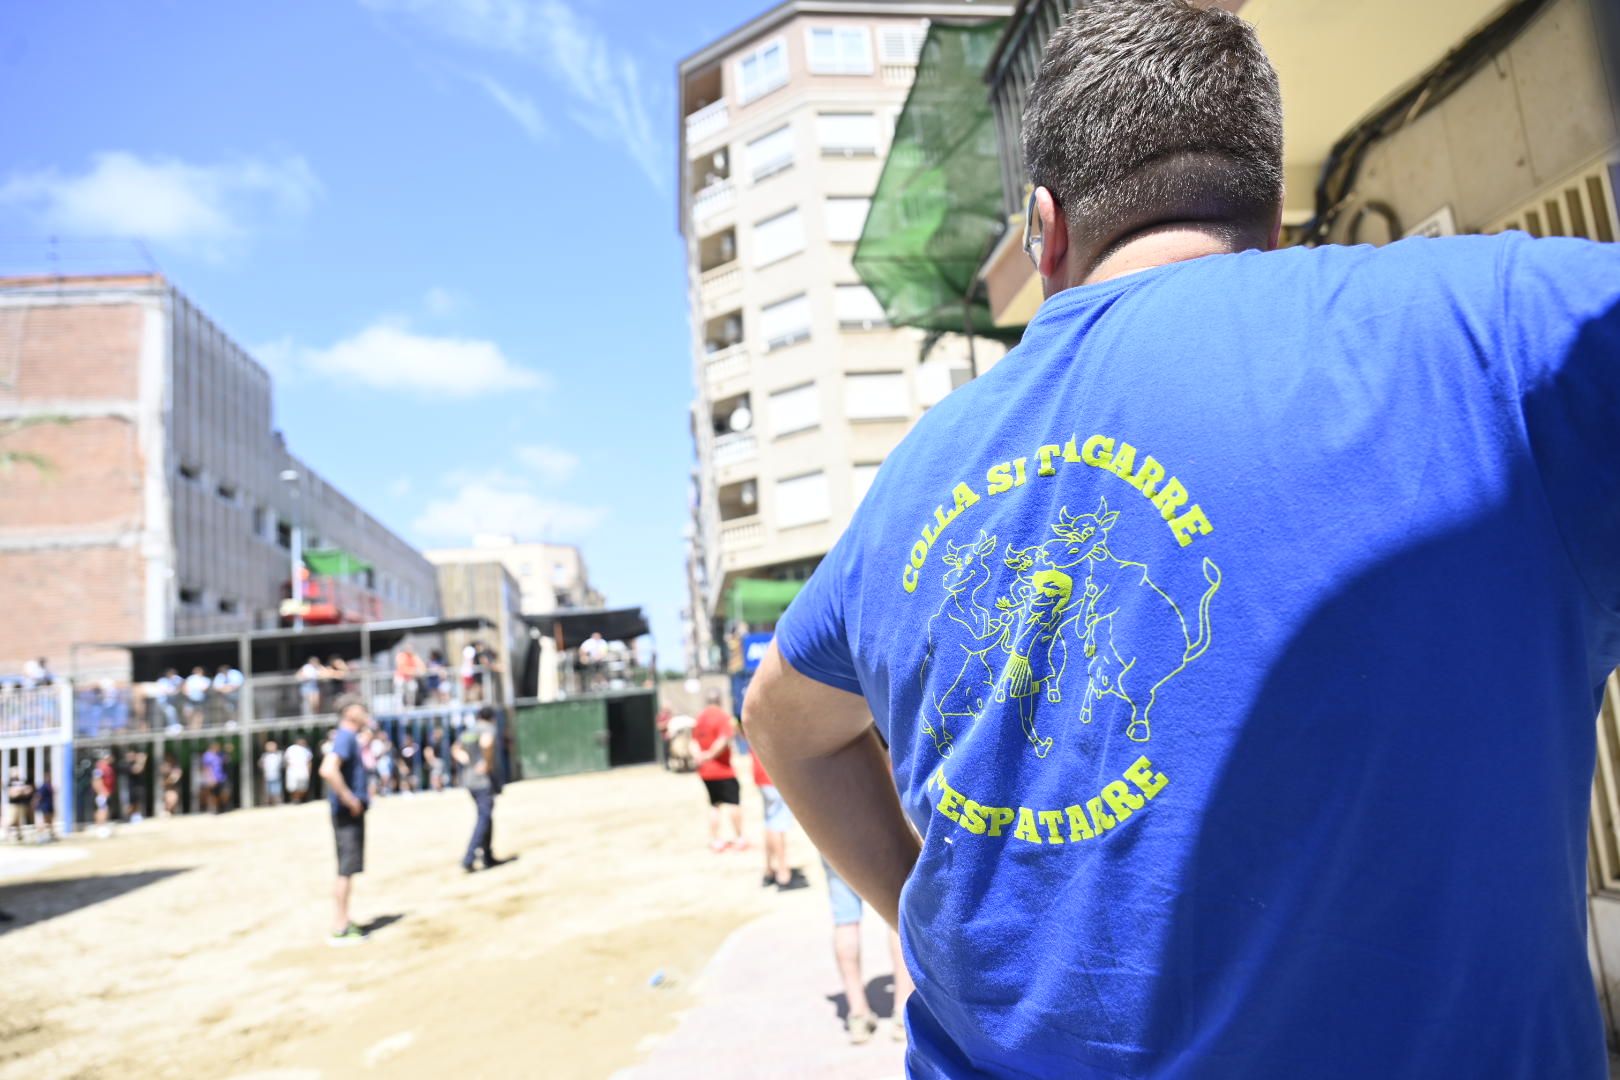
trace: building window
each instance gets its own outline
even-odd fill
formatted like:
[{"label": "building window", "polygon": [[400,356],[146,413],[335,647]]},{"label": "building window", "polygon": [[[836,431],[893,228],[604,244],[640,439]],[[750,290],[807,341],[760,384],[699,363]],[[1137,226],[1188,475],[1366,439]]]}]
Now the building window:
[{"label": "building window", "polygon": [[236,599],[222,596],[218,602],[218,609],[221,614],[233,615],[238,613],[239,609],[239,603]]},{"label": "building window", "polygon": [[785,84],[788,79],[788,65],[784,39],[777,37],[744,55],[737,61],[737,95],[740,103],[746,104]]},{"label": "building window", "polygon": [[819,396],[814,382],[779,391],[769,394],[770,420],[774,436],[780,436],[817,427],[820,423]]},{"label": "building window", "polygon": [[202,603],[202,591],[196,588],[183,586],[178,590],[179,602],[184,607],[196,607]]},{"label": "building window", "polygon": [[864,284],[839,284],[835,290],[835,308],[841,329],[856,330],[883,328],[888,325],[885,311],[875,296]]},{"label": "building window", "polygon": [[825,199],[825,222],[829,241],[837,243],[854,243],[860,239],[870,207],[870,199],[864,197],[832,196]]},{"label": "building window", "polygon": [[276,544],[286,550],[290,550],[292,542],[292,527],[289,522],[279,521],[276,524]]},{"label": "building window", "polygon": [[179,475],[187,481],[196,482],[200,480],[202,474],[199,466],[181,462],[178,466]]},{"label": "building window", "polygon": [[825,472],[816,472],[779,480],[775,487],[775,521],[777,528],[784,529],[829,520],[830,506]]},{"label": "building window", "polygon": [[845,409],[847,418],[854,420],[873,420],[904,419],[910,415],[911,407],[909,386],[905,372],[848,374],[845,378]]},{"label": "building window", "polygon": [[878,31],[880,61],[885,64],[916,65],[927,34],[929,21],[921,20],[915,24],[881,27]]},{"label": "building window", "polygon": [[253,515],[253,531],[255,536],[261,540],[270,538],[270,523],[271,517],[269,511],[263,506],[256,506]]},{"label": "building window", "polygon": [[807,295],[800,294],[761,308],[760,316],[760,329],[768,351],[806,340],[810,335],[810,307]]},{"label": "building window", "polygon": [[880,463],[857,463],[853,464],[852,481],[852,505],[859,506],[869,490],[875,478],[880,467]]},{"label": "building window", "polygon": [[794,162],[794,139],[791,125],[785,125],[749,142],[744,145],[744,160],[751,180],[756,182],[791,167]]},{"label": "building window", "polygon": [[872,113],[839,112],[835,113],[817,113],[818,143],[823,154],[853,156],[873,156],[878,152],[879,132],[877,117]]},{"label": "building window", "polygon": [[217,485],[217,496],[226,502],[234,504],[238,501],[238,490],[235,485],[222,482]]},{"label": "building window", "polygon": [[818,74],[869,75],[873,70],[870,33],[863,27],[813,27],[808,30],[808,53],[809,71]]},{"label": "building window", "polygon": [[753,267],[759,268],[803,251],[805,247],[805,235],[801,213],[795,208],[756,223],[753,232]]}]

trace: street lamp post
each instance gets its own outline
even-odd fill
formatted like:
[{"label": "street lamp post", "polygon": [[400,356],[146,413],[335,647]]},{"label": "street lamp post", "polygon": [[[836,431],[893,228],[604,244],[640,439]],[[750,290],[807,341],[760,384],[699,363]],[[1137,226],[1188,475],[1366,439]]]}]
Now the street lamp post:
[{"label": "street lamp post", "polygon": [[293,521],[290,548],[291,594],[294,605],[294,629],[302,630],[304,626],[303,605],[302,548],[300,473],[293,468],[281,471],[280,478],[290,486],[293,503]]}]

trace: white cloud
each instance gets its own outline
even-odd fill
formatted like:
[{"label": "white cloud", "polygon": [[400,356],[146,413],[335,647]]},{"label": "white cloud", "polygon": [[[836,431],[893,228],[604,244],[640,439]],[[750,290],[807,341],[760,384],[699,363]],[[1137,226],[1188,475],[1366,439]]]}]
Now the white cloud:
[{"label": "white cloud", "polygon": [[568,94],[575,122],[596,138],[619,142],[639,168],[661,189],[666,183],[668,166],[662,142],[651,119],[648,103],[650,92],[634,59],[611,43],[609,37],[562,0],[361,0],[375,10],[410,12],[446,34],[476,48],[515,57],[539,68]]},{"label": "white cloud", "polygon": [[547,498],[509,483],[509,478],[497,477],[493,480],[476,480],[464,483],[449,497],[436,498],[428,502],[412,525],[413,531],[428,541],[449,542],[468,539],[476,534],[500,534],[541,539],[572,539],[600,525],[606,512],[603,508]]},{"label": "white cloud", "polygon": [[403,498],[409,496],[415,488],[412,479],[409,475],[401,475],[391,482],[388,488],[389,494],[395,498]]},{"label": "white cloud", "polygon": [[509,89],[491,77],[476,75],[475,80],[505,112],[509,114],[531,138],[538,140],[543,136],[545,129],[544,122],[536,105],[530,98]]},{"label": "white cloud", "polygon": [[396,322],[379,321],[351,336],[324,348],[304,346],[285,339],[258,346],[253,353],[275,374],[284,378],[320,377],[340,384],[461,397],[470,397],[488,393],[541,389],[550,384],[545,374],[516,365],[493,341],[419,334]]},{"label": "white cloud", "polygon": [[200,166],[169,157],[143,158],[123,150],[94,154],[89,170],[69,176],[52,169],[13,173],[0,187],[0,201],[28,208],[44,227],[64,233],[100,237],[131,237],[217,256],[237,245],[270,218],[305,214],[320,192],[320,184],[304,158],[294,155],[275,160],[241,158]]},{"label": "white cloud", "polygon": [[554,483],[563,482],[573,474],[580,463],[579,455],[567,450],[543,445],[518,446],[514,452],[519,462],[545,480]]}]

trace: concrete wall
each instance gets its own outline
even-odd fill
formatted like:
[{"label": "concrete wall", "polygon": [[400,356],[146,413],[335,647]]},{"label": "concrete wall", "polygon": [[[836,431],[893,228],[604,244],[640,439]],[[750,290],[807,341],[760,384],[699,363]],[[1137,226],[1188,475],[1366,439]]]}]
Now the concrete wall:
[{"label": "concrete wall", "polygon": [[521,665],[527,655],[528,641],[527,624],[522,622],[521,590],[517,581],[504,565],[494,559],[482,562],[451,562],[437,565],[436,569],[443,614],[447,618],[480,615],[498,623],[497,628],[475,631],[454,631],[445,635],[449,663],[453,670],[460,668],[462,649],[475,640],[482,640],[497,650],[503,668],[515,678],[519,674],[514,664]]},{"label": "concrete wall", "polygon": [[[1379,201],[1393,209],[1403,231],[1444,207],[1451,207],[1459,232],[1481,231],[1552,184],[1616,151],[1617,103],[1613,101],[1598,48],[1595,11],[1590,0],[1557,0],[1500,54],[1477,71],[1457,92],[1402,130],[1374,146],[1367,155],[1354,192],[1358,202]],[[1364,220],[1361,241],[1381,242],[1390,238],[1378,218]],[[1345,242],[1353,211],[1343,218],[1333,239]]]}]

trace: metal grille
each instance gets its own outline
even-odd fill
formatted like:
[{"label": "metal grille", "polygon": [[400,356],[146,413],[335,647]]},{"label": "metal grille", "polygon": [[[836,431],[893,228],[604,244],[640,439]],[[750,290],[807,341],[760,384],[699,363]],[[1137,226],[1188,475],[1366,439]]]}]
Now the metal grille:
[{"label": "metal grille", "polygon": [[1567,236],[1610,242],[1620,239],[1620,217],[1616,203],[1616,174],[1620,169],[1620,163],[1603,161],[1549,188],[1483,229],[1487,234],[1519,229],[1533,236]]},{"label": "metal grille", "polygon": [[1620,893],[1620,668],[1607,679],[1606,691],[1597,720],[1597,766],[1592,794],[1592,809],[1589,832],[1591,859],[1589,876],[1593,889]]}]

